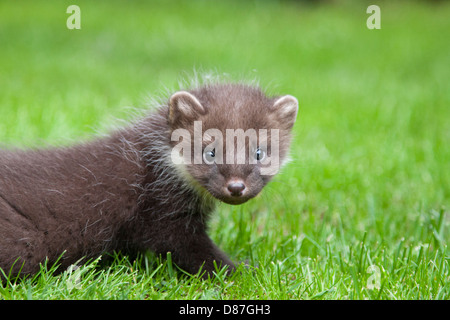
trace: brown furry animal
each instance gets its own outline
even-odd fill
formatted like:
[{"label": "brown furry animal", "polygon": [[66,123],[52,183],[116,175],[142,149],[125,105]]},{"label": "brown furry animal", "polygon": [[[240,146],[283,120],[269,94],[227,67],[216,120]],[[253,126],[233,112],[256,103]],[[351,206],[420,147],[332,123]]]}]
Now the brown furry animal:
[{"label": "brown furry animal", "polygon": [[[278,129],[279,147],[277,151],[281,164],[286,157],[290,140],[290,131],[295,121],[298,107],[297,101],[293,96],[268,97],[258,88],[248,84],[207,84],[188,91],[180,91],[172,95],[166,104],[139,120],[102,138],[70,147],[12,151],[8,150],[0,151],[0,268],[13,274],[32,274],[39,270],[39,264],[47,260],[52,264],[64,253],[59,263],[63,269],[83,258],[92,258],[111,251],[132,252],[150,250],[160,254],[171,252],[174,263],[190,273],[197,273],[201,267],[208,272],[214,271],[214,262],[234,268],[233,262],[210,240],[206,232],[208,219],[218,199],[229,204],[240,204],[257,195],[274,174],[262,174],[265,159],[274,158],[272,129]],[[245,149],[246,160],[238,161],[239,146],[234,148],[230,140],[220,142],[219,132],[225,137],[230,129],[252,130],[269,129],[267,136],[259,136],[256,142],[251,142],[248,135],[240,149]],[[178,133],[195,135],[200,123],[201,141],[197,143],[185,144],[189,139]],[[215,161],[218,154],[230,161]],[[232,142],[239,138],[235,130]]]}]

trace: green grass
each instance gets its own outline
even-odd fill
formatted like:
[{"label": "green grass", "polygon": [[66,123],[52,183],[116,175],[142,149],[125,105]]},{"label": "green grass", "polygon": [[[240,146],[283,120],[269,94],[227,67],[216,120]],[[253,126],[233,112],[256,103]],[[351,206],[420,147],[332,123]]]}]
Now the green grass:
[{"label": "green grass", "polygon": [[[239,207],[220,205],[211,223],[210,236],[236,261],[248,261],[249,267],[240,266],[238,274],[226,279],[219,270],[217,277],[204,281],[178,271],[171,263],[149,254],[131,262],[127,257],[116,257],[113,262],[94,261],[71,272],[54,275],[51,268],[24,280],[12,279],[0,287],[0,297],[4,299],[450,299],[450,274],[448,241],[450,217],[450,89],[450,42],[448,38],[450,7],[449,2],[380,1],[382,30],[367,30],[366,25],[368,2],[358,1],[319,5],[303,4],[292,1],[232,1],[134,2],[126,5],[117,1],[77,1],[82,13],[82,29],[70,31],[66,27],[68,1],[30,1],[25,4],[0,2],[0,143],[6,146],[19,145],[68,144],[106,130],[114,118],[128,118],[128,106],[143,107],[147,96],[175,87],[179,77],[196,69],[230,74],[232,79],[256,78],[272,92],[295,95],[301,103],[292,150],[293,162],[255,199]],[[380,287],[369,288],[378,275]]]}]

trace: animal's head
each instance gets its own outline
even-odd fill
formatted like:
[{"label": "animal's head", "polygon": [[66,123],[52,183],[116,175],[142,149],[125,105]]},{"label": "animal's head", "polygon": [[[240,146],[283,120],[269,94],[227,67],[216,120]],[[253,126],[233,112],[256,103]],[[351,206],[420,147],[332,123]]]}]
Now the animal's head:
[{"label": "animal's head", "polygon": [[229,204],[241,204],[257,195],[277,172],[286,159],[291,137],[291,130],[297,117],[298,103],[294,96],[267,97],[259,88],[237,84],[222,84],[205,86],[191,91],[179,91],[172,95],[169,101],[168,120],[171,132],[172,148],[171,159],[190,182],[207,191],[216,198]]}]

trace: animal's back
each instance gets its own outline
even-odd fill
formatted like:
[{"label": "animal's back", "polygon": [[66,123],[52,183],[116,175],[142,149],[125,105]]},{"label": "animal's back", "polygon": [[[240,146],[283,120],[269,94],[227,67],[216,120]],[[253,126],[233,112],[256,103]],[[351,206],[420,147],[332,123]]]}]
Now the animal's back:
[{"label": "animal's back", "polygon": [[0,268],[9,268],[19,258],[12,270],[17,272],[21,267],[23,260],[27,261],[20,272],[25,273],[35,272],[45,257],[54,262],[65,250],[67,254],[62,259],[62,265],[73,263],[71,257],[89,257],[90,253],[99,254],[106,248],[116,245],[114,236],[118,233],[123,221],[129,220],[136,213],[137,195],[133,186],[139,185],[139,161],[129,161],[120,156],[121,150],[110,148],[119,145],[108,140],[98,140],[94,142],[69,148],[56,148],[26,151],[0,151]]}]

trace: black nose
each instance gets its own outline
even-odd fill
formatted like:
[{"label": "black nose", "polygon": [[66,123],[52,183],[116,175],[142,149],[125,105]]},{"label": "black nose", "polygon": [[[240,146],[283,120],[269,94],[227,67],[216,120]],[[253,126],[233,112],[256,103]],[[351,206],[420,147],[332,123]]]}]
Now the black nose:
[{"label": "black nose", "polygon": [[236,196],[237,197],[242,195],[245,188],[245,187],[244,183],[240,182],[233,182],[229,184],[227,188],[230,192],[232,196]]}]

